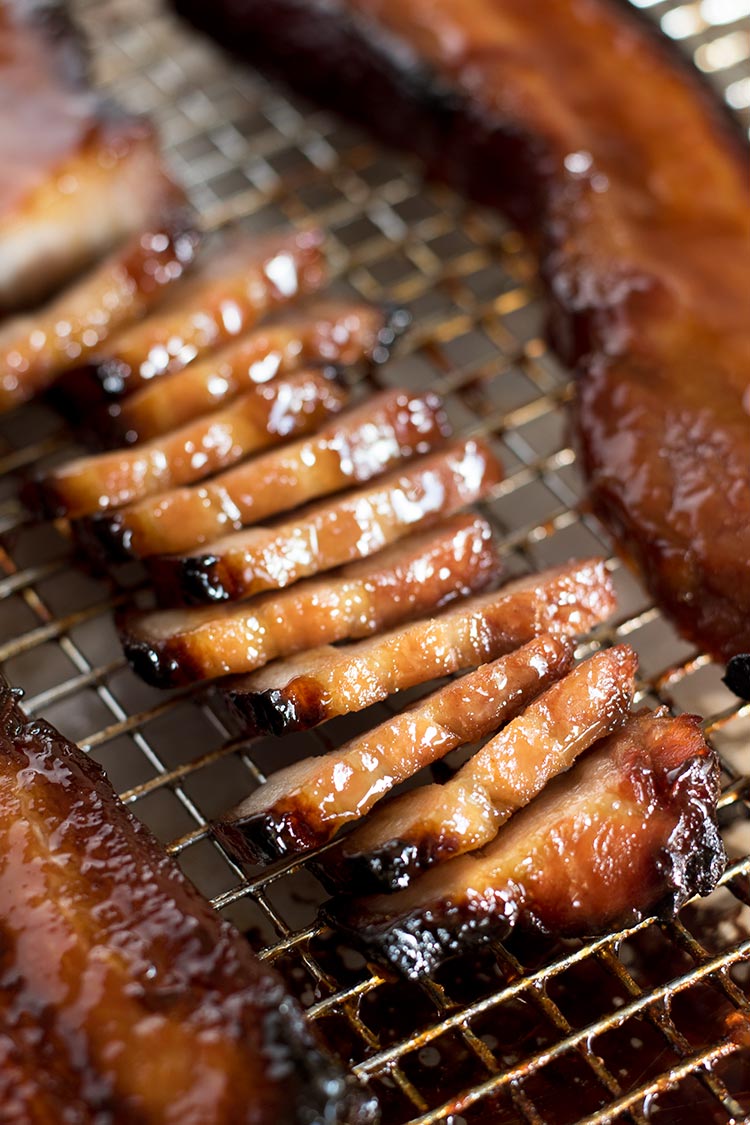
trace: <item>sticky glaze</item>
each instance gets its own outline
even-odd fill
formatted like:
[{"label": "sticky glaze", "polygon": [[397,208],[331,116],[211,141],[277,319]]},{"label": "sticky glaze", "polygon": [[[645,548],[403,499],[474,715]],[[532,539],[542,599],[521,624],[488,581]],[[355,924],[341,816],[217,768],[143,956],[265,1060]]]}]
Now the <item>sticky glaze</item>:
[{"label": "sticky glaze", "polygon": [[715,820],[720,776],[717,758],[704,742],[696,716],[677,717],[642,713],[591,752],[568,773],[550,784],[539,798],[518,814],[482,851],[461,856],[420,876],[403,891],[359,900],[334,902],[325,915],[368,952],[414,978],[430,972],[443,960],[476,943],[507,936],[515,927],[536,929],[559,936],[590,935],[626,926],[654,912],[670,918],[691,895],[711,891],[723,869],[725,856]]},{"label": "sticky glaze", "polygon": [[[165,492],[150,501],[130,505],[117,515],[94,518],[80,529],[80,539],[95,552],[119,559],[185,551],[325,495],[351,484],[365,482],[413,455],[426,453],[448,436],[449,429],[441,402],[435,395],[414,395],[394,389],[371,397],[309,438],[285,445],[279,450],[248,461],[196,488],[184,488]],[[168,447],[169,439],[163,438],[152,444],[154,448]],[[225,412],[220,411],[208,418],[219,419]],[[269,392],[278,385],[278,380],[269,384]]]},{"label": "sticky glaze", "polygon": [[23,491],[24,502],[42,516],[75,518],[98,511],[121,507],[131,502],[207,476],[259,450],[280,443],[297,434],[309,432],[344,406],[347,393],[323,372],[310,370],[253,389],[227,407],[152,442],[74,460],[32,481]]},{"label": "sticky glaze", "polygon": [[434,618],[427,618],[358,644],[335,648],[323,647],[275,664],[230,684],[230,701],[249,730],[283,731],[304,729],[332,716],[362,709],[394,692],[495,659],[545,632],[568,637],[586,632],[614,612],[615,598],[612,583],[602,559],[585,559],[549,571],[515,580],[495,591],[469,601]]},{"label": "sticky glaze", "polygon": [[470,439],[421,458],[371,484],[344,494],[341,498],[317,504],[274,527],[252,527],[211,542],[203,550],[181,556],[155,556],[149,560],[149,570],[161,598],[191,604],[240,599],[265,590],[284,588],[302,578],[376,553],[418,528],[425,527],[486,495],[502,476],[502,466],[486,444]]},{"label": "sticky glaze", "polygon": [[26,721],[7,686],[0,686],[0,1034],[2,1119],[10,1125],[26,1125],[30,1122],[172,1125],[277,1125],[313,1116],[346,1125],[374,1121],[374,1104],[321,1050],[276,973],[253,955],[244,939],[200,896],[154,838],[118,800],[101,767],[42,720]]},{"label": "sticky glaze", "polygon": [[183,371],[161,378],[137,391],[125,401],[108,406],[108,426],[127,441],[146,440],[167,432],[204,413],[218,408],[253,385],[264,383],[277,376],[308,364],[322,363],[345,366],[367,359],[383,360],[399,329],[405,322],[405,313],[374,305],[324,300],[303,303],[300,308],[287,310],[204,361],[194,362]]},{"label": "sticky glaze", "polygon": [[[563,639],[543,636],[509,655],[443,687],[420,703],[324,756],[305,759],[274,773],[267,783],[222,817],[216,827],[220,840],[243,861],[271,861],[285,855],[298,853],[327,843],[344,825],[365,816],[392,788],[457,747],[480,740],[500,728],[555,679],[564,675],[572,661],[572,649]],[[325,873],[340,871],[337,848],[322,860]]]},{"label": "sticky glaze", "polygon": [[454,776],[442,785],[431,784],[398,797],[357,829],[322,861],[326,872],[345,887],[352,878],[362,892],[406,885],[420,870],[489,843],[512,814],[529,803],[553,777],[569,768],[579,755],[599,739],[621,726],[630,714],[638,658],[630,647],[622,644],[594,655],[533,701],[518,717],[474,754]]},{"label": "sticky glaze", "polygon": [[453,517],[430,531],[414,535],[372,559],[359,561],[321,579],[309,580],[284,591],[224,607],[127,613],[118,622],[125,653],[136,671],[149,682],[162,687],[251,670],[275,658],[322,644],[371,634],[487,586],[495,579],[500,565],[487,522],[470,514]]},{"label": "sticky glaze", "polygon": [[254,237],[236,227],[226,228],[201,254],[194,269],[151,316],[124,329],[102,349],[90,357],[86,367],[68,378],[64,390],[70,409],[88,410],[98,401],[121,398],[215,350],[254,326],[269,311],[320,288],[328,278],[321,233],[315,230]]}]

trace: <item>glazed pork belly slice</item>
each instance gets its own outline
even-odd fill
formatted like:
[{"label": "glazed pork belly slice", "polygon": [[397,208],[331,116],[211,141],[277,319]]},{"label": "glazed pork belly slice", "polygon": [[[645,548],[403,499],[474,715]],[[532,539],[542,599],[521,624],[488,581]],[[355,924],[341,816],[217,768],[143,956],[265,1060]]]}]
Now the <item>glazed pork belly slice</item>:
[{"label": "glazed pork belly slice", "polygon": [[502,468],[486,444],[470,439],[421,458],[368,485],[310,507],[275,526],[249,528],[210,543],[202,550],[184,555],[156,556],[149,559],[149,570],[161,600],[191,604],[243,599],[265,590],[285,588],[300,579],[370,555],[399,540],[412,531],[431,524],[482,498],[502,476]]},{"label": "glazed pork belly slice", "polygon": [[64,516],[72,519],[104,509],[117,508],[132,501],[157,494],[176,485],[197,481],[259,450],[280,443],[293,436],[314,431],[320,423],[343,408],[347,393],[331,379],[331,372],[308,370],[255,387],[222,410],[204,417],[168,435],[141,445],[75,459],[29,482],[22,492],[26,505],[39,516],[53,518]]},{"label": "glazed pork belly slice", "polygon": [[368,640],[335,648],[326,645],[235,680],[228,685],[229,704],[248,732],[272,732],[278,734],[308,728],[334,716],[363,709],[397,691],[495,659],[545,632],[566,636],[582,635],[611,616],[616,604],[613,586],[603,560],[592,558],[517,579],[488,594],[467,601],[437,616],[408,624]]},{"label": "glazed pork belly slice", "polygon": [[410,886],[395,893],[333,901],[325,917],[371,956],[414,978],[431,973],[442,960],[489,940],[503,940],[516,926],[560,937],[589,936],[628,926],[651,914],[670,919],[688,898],[711,891],[722,873],[725,857],[715,818],[720,775],[716,754],[706,745],[696,716],[640,713],[583,757],[570,771],[550,783],[536,800],[513,817],[486,848],[456,858],[419,876]]},{"label": "glazed pork belly slice", "polygon": [[153,225],[144,229],[46,305],[30,314],[17,315],[0,326],[0,413],[26,402],[51,386],[62,373],[79,364],[121,327],[137,319],[164,299],[164,295],[180,278],[192,261],[198,241],[190,211],[177,201],[174,208],[157,217]]},{"label": "glazed pork belly slice", "polygon": [[273,309],[321,288],[328,276],[322,248],[323,235],[320,231],[287,232],[256,237],[236,227],[224,229],[210,245],[206,245],[191,272],[152,315],[129,327],[107,341],[107,347],[92,354],[86,365],[71,373],[60,386],[60,398],[71,413],[82,414],[104,400],[130,395],[138,388],[169,373],[176,372],[247,331]]},{"label": "glazed pork belly slice", "polygon": [[196,361],[181,371],[160,378],[137,391],[126,400],[109,405],[105,424],[122,439],[133,442],[157,437],[222,406],[254,385],[309,364],[353,365],[365,359],[380,361],[385,358],[398,330],[407,320],[403,311],[365,303],[327,300],[310,301],[286,309],[204,360]]},{"label": "glazed pork belly slice", "polygon": [[139,1122],[150,1125],[189,1120],[214,1125],[266,1125],[316,1119],[348,1125],[373,1121],[371,1099],[323,1052],[279,976],[253,954],[244,938],[203,899],[154,837],[119,800],[99,765],[42,720],[27,721],[5,683],[0,686],[0,913],[6,985],[0,993],[0,1089],[5,1122]]},{"label": "glazed pork belly slice", "polygon": [[512,718],[550,683],[564,675],[572,663],[572,649],[567,641],[544,634],[519,650],[450,683],[407,710],[326,755],[308,758],[275,773],[272,778],[228,813],[215,826],[216,835],[232,855],[244,862],[266,862],[327,844],[348,822],[361,819],[395,786],[458,747],[482,739]]},{"label": "glazed pork belly slice", "polygon": [[162,688],[259,668],[269,660],[323,643],[366,636],[488,586],[498,575],[499,562],[487,521],[473,514],[460,514],[369,559],[358,561],[320,579],[308,580],[282,592],[270,594],[236,605],[208,608],[159,611],[128,611],[117,620],[127,660],[146,681]]},{"label": "glazed pork belly slice", "polygon": [[147,120],[136,118],[102,101],[87,84],[86,53],[62,2],[29,3],[25,0],[5,0],[0,11],[0,105],[2,109],[2,131],[0,135],[0,316],[47,299],[57,287],[137,232],[159,232],[158,216],[168,214],[181,196],[164,172],[155,135]]},{"label": "glazed pork belly slice", "polygon": [[[366,482],[412,455],[425,453],[441,443],[450,432],[440,398],[429,393],[421,395],[395,390],[378,393],[339,417],[312,436],[247,461],[196,488],[175,489],[111,514],[107,513],[82,522],[76,534],[88,553],[117,561],[189,550],[213,539],[338,490],[348,484]],[[207,417],[206,424],[232,411],[231,407]],[[167,439],[160,439],[143,448],[159,449]],[[280,383],[277,379],[262,390],[267,395]]]},{"label": "glazed pork belly slice", "polygon": [[630,646],[621,645],[594,655],[544,692],[480,750],[445,785],[431,784],[397,797],[369,818],[321,860],[328,881],[338,886],[355,886],[362,892],[406,886],[420,870],[490,843],[501,825],[539,793],[552,777],[565,771],[584,750],[625,722],[632,704],[637,658]]}]

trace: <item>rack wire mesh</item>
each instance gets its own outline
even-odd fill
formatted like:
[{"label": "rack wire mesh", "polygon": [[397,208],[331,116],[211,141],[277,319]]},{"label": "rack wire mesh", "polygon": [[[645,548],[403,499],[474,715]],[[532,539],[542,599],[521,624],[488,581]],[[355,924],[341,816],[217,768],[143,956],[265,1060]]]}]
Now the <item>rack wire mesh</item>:
[{"label": "rack wire mesh", "polygon": [[[15,497],[19,476],[72,448],[70,437],[46,408],[34,405],[0,423],[0,656],[10,680],[26,688],[28,710],[44,714],[103,763],[125,800],[153,828],[201,889],[244,930],[260,955],[277,965],[331,1047],[355,1073],[370,1080],[383,1101],[385,1125],[466,1125],[470,1123],[737,1122],[750,1120],[750,820],[750,710],[723,687],[720,669],[678,637],[630,574],[611,560],[621,604],[618,620],[589,639],[581,651],[627,638],[641,656],[638,700],[708,715],[704,728],[721,754],[724,776],[721,815],[731,861],[720,891],[701,907],[689,906],[673,924],[644,923],[618,935],[555,949],[493,945],[469,964],[459,964],[420,986],[393,982],[316,925],[314,915],[325,894],[304,862],[287,862],[265,871],[241,871],[210,836],[210,820],[292,758],[334,745],[389,714],[390,702],[301,736],[249,740],[235,736],[214,693],[202,687],[164,694],[141,684],[123,663],[110,612],[138,586],[119,588],[74,566],[68,544],[57,528],[27,523]],[[95,74],[102,87],[131,109],[148,113],[159,123],[172,167],[211,228],[236,217],[250,230],[318,223],[325,227],[338,289],[370,298],[397,300],[412,309],[414,326],[391,363],[366,374],[360,389],[396,384],[442,391],[457,431],[487,435],[503,458],[508,476],[483,506],[502,543],[509,573],[610,549],[604,532],[587,511],[565,422],[570,377],[547,350],[534,261],[516,232],[495,215],[473,208],[442,187],[425,184],[409,160],[381,149],[356,129],[285,95],[182,26],[158,0],[78,0],[74,8],[91,40]],[[745,0],[682,3],[636,0],[690,53],[748,127],[750,123],[750,3]]]}]

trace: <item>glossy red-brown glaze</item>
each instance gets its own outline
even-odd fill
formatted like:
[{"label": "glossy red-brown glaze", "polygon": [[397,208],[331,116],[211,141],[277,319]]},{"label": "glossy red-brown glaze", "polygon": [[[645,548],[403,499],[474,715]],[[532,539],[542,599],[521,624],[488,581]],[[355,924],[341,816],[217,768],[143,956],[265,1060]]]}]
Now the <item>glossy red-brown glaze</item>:
[{"label": "glossy red-brown glaze", "polygon": [[276,526],[248,528],[214,541],[192,554],[151,557],[149,571],[162,600],[192,604],[241,599],[266,590],[283,588],[311,575],[372,555],[417,529],[428,526],[485,496],[502,477],[502,466],[486,444],[470,439],[427,455],[377,481],[303,510]]},{"label": "glossy red-brown glaze", "polygon": [[[440,398],[432,394],[418,395],[396,390],[382,392],[342,415],[314,435],[245,462],[198,487],[176,489],[128,507],[115,514],[95,517],[80,527],[80,540],[95,554],[117,559],[187,551],[228,533],[333,492],[349,484],[365,482],[415,454],[423,454],[440,444],[450,432]],[[172,439],[164,437],[138,449],[166,447]],[[234,411],[231,407],[207,416],[206,424]],[[263,389],[267,397],[281,382],[277,379]]]},{"label": "glossy red-brown glaze", "polygon": [[[277,772],[216,824],[215,832],[229,850],[245,862],[269,861],[326,844],[346,823],[361,819],[395,786],[459,746],[475,742],[498,730],[546,687],[565,674],[572,661],[572,649],[566,640],[545,635],[514,652],[449,684],[402,713],[322,757],[307,758]],[[328,856],[322,862],[329,871]]]},{"label": "glossy red-brown glaze", "polygon": [[608,0],[335,0],[328,4],[285,0],[224,0],[208,7],[193,0],[177,0],[187,15],[263,65],[275,66],[292,82],[367,122],[389,140],[422,153],[433,170],[482,200],[505,207],[535,237],[553,310],[552,339],[565,359],[578,365],[580,380],[574,415],[594,506],[685,634],[722,659],[750,649],[750,495],[747,484],[750,444],[747,391],[750,368],[750,160],[746,141],[716,97],[658,31],[625,3]]},{"label": "glossy red-brown glaze", "polygon": [[20,315],[4,323],[0,329],[0,413],[21,404],[47,388],[63,373],[81,362],[122,326],[136,319],[162,300],[166,291],[179,280],[193,258],[198,242],[189,212],[176,199],[174,207],[158,217],[154,226],[145,229],[112,253],[85,276],[32,314]]},{"label": "glossy red-brown glaze", "polygon": [[6,1125],[89,1125],[186,1125],[273,1125],[323,1119],[350,1124],[372,1120],[372,1103],[321,1052],[279,977],[252,954],[246,942],[196,891],[146,828],[120,803],[99,765],[42,720],[26,721],[7,686],[0,686],[0,1116]]},{"label": "glossy red-brown glaze", "polygon": [[88,364],[68,377],[62,390],[71,411],[87,410],[101,400],[124,397],[167,374],[176,372],[246,332],[270,311],[319,289],[327,280],[327,268],[322,249],[323,233],[314,230],[254,237],[234,226],[223,230],[212,245],[206,245],[193,270],[151,316],[126,328],[90,357]]},{"label": "glossy red-brown glaze", "polygon": [[465,763],[461,769],[444,785],[430,784],[396,798],[361,825],[321,861],[329,878],[343,887],[355,885],[362,891],[405,886],[422,869],[487,844],[513,813],[528,804],[554,776],[565,771],[584,750],[625,722],[632,703],[638,658],[629,646],[621,645],[594,655],[551,687]]},{"label": "glossy red-brown glaze", "polygon": [[249,730],[282,732],[304,729],[333,716],[363,709],[393,693],[438,677],[493,660],[544,633],[566,636],[582,635],[611,615],[616,605],[613,586],[602,559],[588,559],[508,583],[499,590],[471,600],[434,618],[427,618],[360,643],[338,647],[323,647],[274,664],[231,683],[229,697],[233,708]]},{"label": "glossy red-brown glaze", "polygon": [[151,442],[73,460],[32,481],[24,488],[23,499],[40,516],[77,518],[93,512],[120,507],[131,502],[203,478],[269,446],[276,445],[297,434],[313,432],[325,419],[344,408],[347,392],[322,371],[308,370],[254,388],[225,408]]},{"label": "glossy red-brown glaze", "polygon": [[125,441],[140,441],[156,437],[221,406],[250,387],[308,364],[329,364],[345,366],[367,359],[383,360],[400,327],[405,323],[405,314],[374,305],[340,301],[320,300],[301,304],[299,308],[286,310],[205,360],[192,363],[182,371],[162,378],[138,391],[125,401],[109,406],[111,419],[108,423]]},{"label": "glossy red-brown glaze", "polygon": [[44,299],[65,279],[136,231],[146,229],[176,193],[163,172],[156,142],[149,124],[103,104],[87,86],[84,54],[63,4],[5,0],[0,17],[0,313]]},{"label": "glossy red-brown glaze", "polygon": [[510,821],[485,849],[456,858],[420,876],[408,887],[396,893],[334,903],[327,916],[370,952],[415,978],[431,971],[444,959],[474,943],[504,937],[517,925],[561,936],[591,935],[628,925],[651,913],[670,918],[691,895],[710,891],[724,868],[724,852],[715,819],[720,777],[717,758],[704,741],[697,718],[642,713],[605,740]]},{"label": "glossy red-brown glaze", "polygon": [[357,561],[320,579],[307,580],[287,590],[228,606],[180,610],[126,613],[118,622],[125,653],[136,671],[150,683],[163,687],[257,669],[268,661],[322,644],[369,635],[489,585],[497,577],[499,562],[487,522],[471,513],[447,520],[431,530],[416,534],[370,559]]}]

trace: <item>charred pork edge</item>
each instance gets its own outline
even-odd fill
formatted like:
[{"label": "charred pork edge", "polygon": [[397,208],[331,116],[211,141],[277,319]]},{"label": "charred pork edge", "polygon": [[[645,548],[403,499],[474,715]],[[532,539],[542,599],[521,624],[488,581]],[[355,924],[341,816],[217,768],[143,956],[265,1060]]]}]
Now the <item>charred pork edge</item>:
[{"label": "charred pork edge", "polygon": [[[304,795],[296,791],[292,797],[282,796],[273,804],[247,814],[242,811],[244,802],[239,803],[214,824],[214,831],[225,847],[245,862],[271,863],[280,858],[312,850],[328,842],[325,827],[309,825],[305,810]],[[542,682],[541,674],[532,689],[515,682],[515,698],[523,700],[522,706],[513,702],[514,695],[506,696],[499,714],[496,708],[492,726],[483,733],[496,734],[517,718],[552,686],[563,682],[570,672],[573,659],[573,646],[567,639],[553,638],[560,643],[560,652],[551,654],[548,659],[546,687]],[[384,849],[380,848],[377,856],[357,853],[351,857],[346,855],[341,866],[337,863],[335,873],[331,873],[324,864],[316,866],[316,874],[329,889],[339,891],[342,880],[349,883],[350,863],[352,876],[350,885],[360,886],[359,875],[363,875],[362,890],[371,888],[373,871]],[[420,760],[410,768],[409,778],[426,766],[437,766],[450,750],[442,749],[438,755],[427,762]],[[387,732],[407,711],[373,729],[372,734],[382,730],[387,743],[391,743],[393,736]],[[384,792],[370,811],[351,819],[357,824],[386,804]],[[417,710],[432,703],[441,689],[426,696],[416,704]],[[526,646],[521,647],[485,664],[488,668],[503,660],[507,660]],[[471,738],[456,742],[454,749],[470,744]],[[404,856],[405,841],[391,841],[401,845],[399,855]],[[479,668],[467,674],[479,679]],[[486,684],[472,690],[486,693]],[[331,838],[343,839],[337,828]],[[427,865],[420,862],[412,874]],[[458,677],[453,683],[460,683],[466,677]],[[313,764],[316,758],[305,759]]]},{"label": "charred pork edge", "polygon": [[[416,620],[426,613],[435,613],[454,604],[464,597],[484,592],[499,580],[503,567],[490,526],[483,517],[469,511],[444,518],[431,527],[415,533],[425,543],[433,542],[433,547],[425,546],[425,553],[428,557],[450,526],[456,521],[457,533],[470,539],[475,545],[472,567],[461,566],[460,581],[444,582],[441,596],[406,612],[385,628],[389,630],[403,623]],[[174,687],[205,679],[205,673],[176,642],[177,635],[159,641],[140,635],[132,625],[153,611],[126,607],[115,612],[115,623],[125,655],[133,670],[150,685],[162,688]],[[381,572],[382,562],[378,553],[365,560],[355,560],[325,573],[325,577],[334,581],[345,578],[355,566],[360,577],[352,580],[378,585],[377,574]],[[297,585],[322,581],[322,575],[313,575],[290,587],[275,591],[266,591],[254,597],[267,599],[293,592]],[[408,552],[410,537],[408,536],[384,549],[394,555]],[[363,561],[371,564],[375,577],[368,576],[362,567]],[[237,611],[250,604],[254,599],[235,603]],[[181,607],[189,618],[195,611],[195,607]]]},{"label": "charred pork edge", "polygon": [[[306,366],[331,366],[341,372],[350,367],[356,368],[362,363],[373,363],[382,364],[388,360],[400,336],[407,331],[412,321],[411,314],[405,307],[390,301],[369,302],[381,314],[384,321],[376,333],[376,345],[371,355],[347,365],[334,358],[330,362],[320,356],[311,356],[280,374],[290,374]],[[100,398],[96,401],[97,408],[92,413],[92,419],[105,433],[107,448],[119,444],[136,444],[142,439],[129,432],[130,421],[123,425],[120,415],[126,399],[118,399],[102,402]],[[227,396],[215,405],[215,409],[222,409],[251,386],[249,385]],[[210,411],[210,406],[169,428],[174,429]],[[165,376],[173,388],[185,368]],[[131,405],[139,394],[152,389],[149,385],[135,389],[129,398]],[[309,294],[302,298],[302,302],[297,311],[304,311],[304,301],[309,299],[314,305],[317,295]],[[247,336],[263,328],[263,323],[248,329]],[[153,440],[162,434],[147,434],[145,441]],[[368,302],[352,300],[352,305],[364,305]],[[204,359],[211,358],[207,354]],[[297,307],[292,303],[291,308]]]},{"label": "charred pork edge", "polygon": [[[446,960],[489,942],[506,940],[515,930],[553,936],[524,904],[509,893],[503,904],[503,912],[475,913],[465,900],[441,903],[437,910],[426,909],[363,924],[356,916],[356,900],[342,894],[321,907],[320,920],[350,937],[356,945],[380,962],[412,979],[418,979],[433,972]],[[717,823],[715,802],[719,792],[720,764],[715,750],[707,746],[707,754],[688,757],[675,770],[673,779],[692,791],[693,797],[683,797],[673,829],[659,851],[658,862],[664,876],[664,894],[644,906],[636,906],[611,925],[612,932],[650,917],[665,921],[672,920],[692,896],[709,894],[716,886],[725,868],[726,856]],[[697,844],[693,837],[693,825],[699,819],[702,831]],[[681,851],[675,845],[675,837],[688,840]],[[350,906],[355,909],[355,923],[350,925],[348,915]],[[602,931],[595,929],[584,934],[568,935],[591,937]],[[714,794],[713,807],[707,805],[705,797]]]},{"label": "charred pork edge", "polygon": [[[281,514],[281,520],[272,522],[277,526],[288,526],[306,509],[333,509],[356,493],[376,491],[394,482],[398,485],[402,477],[420,473],[424,462],[429,460],[437,462],[442,454],[446,459],[435,471],[445,475],[450,487],[458,493],[461,474],[454,474],[448,465],[448,457],[452,456],[461,461],[470,456],[481,458],[483,466],[481,483],[470,500],[454,500],[439,511],[429,510],[411,525],[397,524],[399,530],[386,545],[392,546],[483,500],[493,485],[504,478],[504,466],[488,442],[472,438],[452,441],[418,457],[393,466],[385,474],[354,485],[348,489],[314,500],[300,509]],[[212,549],[218,540],[191,551],[170,555],[152,555],[146,561],[152,582],[161,601],[166,604],[171,600],[175,607],[196,607],[247,600],[249,595],[244,577],[238,577],[238,568],[231,560],[230,552],[225,549],[219,553]],[[267,586],[254,590],[255,594],[270,592],[274,589],[286,589],[302,579],[324,573],[332,567],[324,561],[322,565],[316,562],[315,568],[281,587]],[[385,548],[379,548],[371,555],[360,555],[332,565],[336,568],[369,557],[375,557]],[[224,540],[255,528],[266,530],[274,524],[258,523],[220,538]],[[286,550],[274,545],[275,554],[284,554]]]},{"label": "charred pork edge", "polygon": [[[315,670],[310,673],[300,670],[289,677],[283,686],[250,691],[230,684],[226,688],[227,703],[244,734],[271,734],[278,735],[311,729],[327,719],[337,716],[340,712],[330,713],[324,691],[317,685]],[[608,573],[605,569],[603,590],[610,604],[610,614],[614,608],[614,593]],[[593,569],[603,566],[603,559],[590,558],[578,560],[577,569],[586,563]],[[514,580],[510,577],[498,586],[497,593],[501,595],[504,587]],[[438,614],[432,613],[419,619],[426,625]],[[417,621],[405,623],[415,625]],[[289,690],[293,683],[293,691]]]},{"label": "charred pork edge", "polygon": [[[135,372],[115,353],[111,354],[107,340],[85,361],[65,374],[55,388],[56,404],[89,444],[108,450],[124,443],[125,437],[117,424],[121,405],[139,391],[153,384],[136,377],[135,386],[128,385]],[[271,245],[274,234],[280,241],[295,236],[299,239],[304,236],[309,242],[299,252],[303,257],[315,250],[325,264],[324,233],[318,226],[304,229],[283,228],[258,237],[258,243]],[[231,223],[212,233],[218,241],[214,247],[204,239],[201,249],[203,256],[210,256],[215,248],[219,254],[228,247],[233,231],[241,232],[236,223]],[[122,326],[122,332],[138,328],[147,320],[160,317],[160,308],[155,306],[147,315]],[[282,309],[291,307],[308,294],[298,291],[291,300],[285,300],[267,310],[262,319]],[[227,338],[200,355],[201,361],[234,341]],[[186,368],[180,366],[175,372],[162,372],[159,379],[177,375]],[[245,332],[250,332],[257,324],[246,327]]]},{"label": "charred pork edge", "polygon": [[[133,530],[129,514],[133,506],[151,503],[158,507],[160,499],[167,493],[184,488],[197,490],[215,485],[223,474],[235,471],[259,457],[284,456],[290,447],[290,439],[247,455],[213,474],[131,502],[121,508],[98,511],[75,520],[72,525],[75,541],[95,563],[105,569],[110,565],[152,556],[147,554],[139,555],[133,548]],[[331,488],[326,488],[312,495],[306,502],[314,502],[333,496],[345,487],[359,487],[376,479],[401,464],[405,465],[417,456],[413,449],[390,465],[380,469],[369,476],[349,480]],[[441,398],[432,392],[411,396],[419,397],[435,411],[436,427],[440,432],[440,439],[436,438],[428,452],[436,450],[452,436]],[[332,413],[330,417],[322,420],[318,430],[292,437],[291,444],[314,441],[332,427],[332,419],[340,419],[343,425],[346,421],[346,415],[360,409],[363,404],[349,401],[343,403],[342,414]],[[345,388],[346,384],[341,367],[327,365],[320,369],[332,383]],[[284,505],[268,514],[269,520],[294,511],[298,504]],[[198,542],[185,551],[197,549],[202,545]],[[277,377],[282,380],[293,377],[294,373]],[[34,494],[32,503],[40,504],[38,495]]]},{"label": "charred pork edge", "polygon": [[[341,839],[341,850],[328,855],[327,859],[316,866],[316,875],[332,894],[340,893],[346,885],[357,886],[361,894],[375,894],[393,891],[407,885],[422,872],[463,853],[459,850],[454,851],[453,843],[448,847],[436,847],[431,837],[406,838],[396,837],[381,842],[369,851],[347,851],[347,838]],[[587,665],[593,657],[589,657],[549,684],[527,704],[527,709],[544,702],[543,696],[554,689],[563,687],[568,677]],[[619,684],[619,689],[623,691],[623,683],[628,681],[630,706],[633,697],[637,664],[634,651],[628,645],[635,664],[630,680]],[[608,736],[602,735],[576,756],[573,762],[550,777],[549,782],[566,771],[596,743]],[[627,724],[630,716],[628,711],[622,711],[612,729],[616,730]],[[523,711],[513,718],[522,718]],[[503,821],[496,831],[502,831]],[[514,810],[519,813],[525,805]],[[330,863],[333,854],[336,862]],[[610,668],[607,674],[613,674]]]}]

